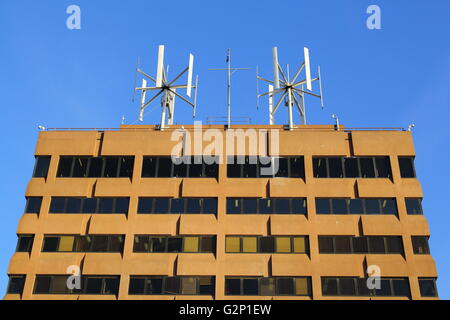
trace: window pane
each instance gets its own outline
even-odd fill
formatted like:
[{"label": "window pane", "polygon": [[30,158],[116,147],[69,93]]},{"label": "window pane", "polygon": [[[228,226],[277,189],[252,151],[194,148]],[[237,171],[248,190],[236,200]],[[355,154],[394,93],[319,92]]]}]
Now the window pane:
[{"label": "window pane", "polygon": [[215,237],[211,236],[203,236],[205,237],[201,237],[200,241],[201,247],[201,252],[215,252]]},{"label": "window pane", "polygon": [[240,238],[238,237],[226,237],[226,252],[232,253],[236,253],[241,251],[240,248]]},{"label": "window pane", "polygon": [[228,157],[227,160],[227,177],[232,178],[237,178],[241,176],[241,165],[237,163],[237,157]]},{"label": "window pane", "polygon": [[237,214],[241,213],[241,202],[239,198],[227,198],[227,213],[230,214]]},{"label": "window pane", "polygon": [[127,214],[128,212],[129,202],[129,198],[124,197],[120,197],[115,199],[115,213],[120,213]]},{"label": "window pane", "polygon": [[69,290],[67,287],[67,276],[53,276],[52,278],[50,292],[53,294],[64,294],[68,292]]},{"label": "window pane", "polygon": [[168,245],[168,251],[166,252],[182,252],[182,238],[180,237],[172,237],[167,239]]},{"label": "window pane", "polygon": [[288,171],[289,163],[289,159],[287,158],[280,158],[282,157],[278,158],[278,170],[275,174],[275,177],[287,177],[289,176]]},{"label": "window pane", "polygon": [[203,175],[203,161],[202,156],[194,156],[192,157],[191,158],[191,162],[189,166],[189,177],[202,177]]},{"label": "window pane", "polygon": [[257,199],[255,198],[244,198],[243,201],[243,213],[246,214],[253,214],[257,213]]},{"label": "window pane", "polygon": [[348,296],[352,296],[356,294],[356,290],[355,283],[353,278],[340,278],[339,281],[339,287],[340,295]]},{"label": "window pane", "polygon": [[182,279],[181,277],[182,287],[181,285],[182,289],[181,294],[196,294],[197,292],[197,279],[194,277],[183,277]]},{"label": "window pane", "polygon": [[70,177],[71,175],[71,171],[73,158],[71,157],[60,157],[58,166],[57,177]]},{"label": "window pane", "polygon": [[187,177],[187,173],[188,165],[187,163],[184,163],[183,157],[175,159],[174,158],[173,164],[173,168],[174,172],[173,173],[173,177],[177,177],[182,178]]},{"label": "window pane", "polygon": [[332,209],[334,214],[347,214],[347,203],[346,199],[332,199]]},{"label": "window pane", "polygon": [[55,236],[55,237],[46,236],[44,239],[43,245],[42,252],[55,252],[57,251],[59,238]]},{"label": "window pane", "polygon": [[15,251],[20,252],[31,252],[32,247],[34,238],[34,236],[19,236],[18,241],[17,250]]},{"label": "window pane", "polygon": [[85,236],[81,236],[77,237],[76,241],[76,245],[75,251],[78,252],[89,252],[91,251],[92,237],[87,235]]},{"label": "window pane", "polygon": [[405,199],[407,211],[408,214],[423,214],[421,202],[423,200],[419,198],[407,198]]},{"label": "window pane", "polygon": [[262,214],[272,214],[274,210],[274,200],[270,199],[260,199],[258,200],[259,208],[259,213]]},{"label": "window pane", "polygon": [[397,210],[396,201],[395,199],[381,199],[381,205],[383,214],[397,214]]},{"label": "window pane", "polygon": [[118,161],[119,159],[115,157],[106,157],[105,160],[105,168],[103,176],[106,177],[117,177],[118,175]]},{"label": "window pane", "polygon": [[343,177],[342,162],[342,158],[328,158],[329,170],[329,174],[330,178],[341,178]]},{"label": "window pane", "polygon": [[201,213],[202,201],[203,203],[202,199],[198,198],[188,198],[187,201],[187,213],[194,214],[199,214]]},{"label": "window pane", "polygon": [[127,177],[131,178],[133,174],[134,158],[135,157],[120,157],[119,160],[120,164],[120,168],[119,177]]},{"label": "window pane", "polygon": [[367,279],[363,278],[358,278],[357,281],[358,292],[358,296],[368,296],[372,295],[367,285]]},{"label": "window pane", "polygon": [[360,157],[362,158],[359,158],[361,170],[361,174],[362,178],[375,178],[375,172],[374,167],[373,158],[366,158]]},{"label": "window pane", "polygon": [[180,290],[180,278],[176,277],[168,277],[164,279],[164,293],[167,294],[179,294]]},{"label": "window pane", "polygon": [[325,295],[336,295],[338,294],[337,287],[337,280],[334,278],[322,278],[322,294]]},{"label": "window pane", "polygon": [[59,242],[58,252],[71,252],[73,251],[75,238],[74,236],[61,236]]},{"label": "window pane", "polygon": [[84,198],[83,201],[82,206],[81,213],[95,213],[97,210],[97,198]]},{"label": "window pane", "polygon": [[306,237],[294,237],[293,239],[294,253],[307,253],[307,244]]},{"label": "window pane", "polygon": [[156,168],[157,158],[151,157],[144,157],[143,161],[142,172],[142,177],[155,177],[156,175]]},{"label": "window pane", "polygon": [[137,294],[143,294],[146,292],[144,291],[145,285],[145,278],[140,278],[132,277],[130,278],[129,289],[129,293],[130,295]]},{"label": "window pane", "polygon": [[258,295],[258,279],[243,279],[243,294],[246,295]]},{"label": "window pane", "polygon": [[293,295],[294,293],[294,285],[293,278],[278,278],[277,281],[277,290],[278,294],[283,295]]},{"label": "window pane", "polygon": [[[204,202],[203,213],[212,214],[217,214],[217,198],[204,198]],[[227,202],[228,204],[228,201]]]},{"label": "window pane", "polygon": [[199,238],[197,237],[184,237],[184,245],[183,252],[198,252],[199,250]]},{"label": "window pane", "polygon": [[104,235],[95,235],[94,237],[93,235],[92,252],[107,252],[108,244],[108,236]]},{"label": "window pane", "polygon": [[204,167],[205,172],[204,176],[207,177],[213,178],[217,178],[218,176],[218,164],[216,163],[214,164],[205,164],[205,169]]},{"label": "window pane", "polygon": [[51,158],[50,156],[37,156],[35,162],[35,166],[34,170],[33,177],[41,177],[46,178],[48,173],[48,170]]},{"label": "window pane", "polygon": [[394,292],[394,296],[406,296],[406,297],[410,296],[410,294],[409,281],[406,279],[394,279],[392,280]]},{"label": "window pane", "polygon": [[121,253],[123,249],[123,236],[121,235],[112,235],[110,236],[109,237],[109,245],[108,252],[116,252]]},{"label": "window pane", "polygon": [[353,253],[358,253],[362,254],[364,253],[368,253],[368,249],[367,238],[365,237],[354,237],[352,238],[353,244]]},{"label": "window pane", "polygon": [[246,236],[242,238],[243,245],[242,243],[243,248],[242,252],[247,253],[256,253],[257,251],[257,237],[248,237]]},{"label": "window pane", "polygon": [[420,279],[419,277],[419,281],[420,293],[422,297],[436,297],[438,296],[435,282],[435,279]]},{"label": "window pane", "polygon": [[351,237],[341,236],[339,236],[334,238],[335,244],[335,253],[347,254],[351,253],[351,247],[350,240],[351,242]]},{"label": "window pane", "polygon": [[401,177],[404,178],[414,178],[415,176],[414,163],[414,158],[412,157],[400,157],[398,158],[399,162]]},{"label": "window pane", "polygon": [[290,177],[295,178],[304,178],[304,158],[302,157],[294,157],[290,158],[290,166],[291,170],[290,173]]},{"label": "window pane", "polygon": [[389,157],[378,157],[376,158],[375,159],[376,167],[379,179],[380,178],[390,178],[391,176],[391,170]]},{"label": "window pane", "polygon": [[411,236],[412,240],[413,250],[415,254],[429,254],[430,252],[428,244],[428,237],[420,236]]},{"label": "window pane", "polygon": [[[155,238],[151,237],[149,241],[149,252],[168,252],[166,248],[166,243],[167,245],[168,239],[166,238]],[[180,247],[181,249],[181,244]]]},{"label": "window pane", "polygon": [[83,158],[76,157],[74,160],[73,172],[72,177],[85,177],[87,176],[87,172],[88,158]]},{"label": "window pane", "polygon": [[329,199],[322,199],[316,198],[315,203],[316,201],[316,213],[319,214],[331,214],[331,209]]},{"label": "window pane", "polygon": [[353,158],[349,157],[351,158],[344,158],[345,176],[347,178],[355,178],[359,177],[358,163],[358,159],[357,158]]},{"label": "window pane", "polygon": [[185,201],[185,199],[183,198],[174,198],[170,200],[171,204],[171,207],[170,212],[174,214],[178,214],[185,213],[184,205]]},{"label": "window pane", "polygon": [[199,290],[198,294],[203,295],[212,295],[215,293],[214,288],[214,284],[213,277],[199,277]]},{"label": "window pane", "polygon": [[25,276],[10,276],[9,279],[8,287],[7,292],[9,294],[22,294],[25,282]]},{"label": "window pane", "polygon": [[377,199],[365,199],[365,203],[366,211],[367,214],[380,214],[380,207],[379,200]]},{"label": "window pane", "polygon": [[375,292],[376,296],[392,296],[391,285],[390,280],[385,279],[381,279],[380,282],[380,289],[375,289]]},{"label": "window pane", "polygon": [[273,237],[260,237],[259,240],[259,249],[261,253],[274,253],[275,251],[275,242]]},{"label": "window pane", "polygon": [[368,236],[369,248],[369,252],[372,253],[384,253],[386,252],[385,248],[384,239],[383,237],[371,236],[369,238]]},{"label": "window pane", "polygon": [[390,253],[394,253],[403,254],[403,246],[402,239],[401,237],[393,236],[388,236],[390,237],[386,237],[387,248],[387,252]]},{"label": "window pane", "polygon": [[275,237],[276,251],[278,253],[287,253],[291,252],[291,239],[288,237]]},{"label": "window pane", "polygon": [[228,295],[240,295],[241,293],[241,280],[239,279],[225,279],[225,294]]},{"label": "window pane", "polygon": [[292,199],[292,213],[295,214],[307,214],[307,212],[306,199]]},{"label": "window pane", "polygon": [[51,278],[50,276],[36,276],[34,291],[35,294],[45,294],[50,292]]},{"label": "window pane", "polygon": [[52,197],[51,200],[51,202],[49,210],[50,213],[64,213],[65,211],[65,202],[66,198],[62,197]]},{"label": "window pane", "polygon": [[243,177],[248,178],[256,178],[257,176],[257,157],[251,156],[252,157],[246,156],[245,159],[245,163],[243,166]]},{"label": "window pane", "polygon": [[147,236],[135,236],[134,239],[134,243],[133,252],[149,252],[149,237]]},{"label": "window pane", "polygon": [[364,213],[363,204],[363,200],[361,199],[350,199],[348,200],[349,204],[349,213],[352,214],[362,214]]},{"label": "window pane", "polygon": [[271,296],[275,295],[275,279],[273,278],[261,278],[260,281],[260,295],[263,296]]},{"label": "window pane", "polygon": [[40,211],[42,201],[42,197],[27,197],[27,201],[25,211],[25,213],[39,213]]},{"label": "window pane", "polygon": [[163,214],[168,213],[169,203],[169,198],[155,198],[155,202],[154,213],[159,214]]},{"label": "window pane", "polygon": [[295,283],[295,295],[309,295],[309,283],[308,278],[296,278],[294,279]]},{"label": "window pane", "polygon": [[146,281],[146,293],[149,294],[162,294],[162,290],[163,280],[162,278],[148,278]]},{"label": "window pane", "polygon": [[103,282],[101,278],[86,278],[86,287],[85,292],[88,294],[101,294],[102,292]]},{"label": "window pane", "polygon": [[322,253],[334,253],[333,238],[334,237],[328,236],[319,236],[318,241],[319,239],[319,252]]},{"label": "window pane", "polygon": [[159,157],[158,162],[157,178],[158,177],[171,177],[172,161],[171,157]]},{"label": "window pane", "polygon": [[152,213],[153,198],[139,198],[138,203],[138,213]]},{"label": "window pane", "polygon": [[89,170],[88,175],[90,177],[100,177],[102,176],[103,158],[101,157],[96,157],[94,158],[90,158]]},{"label": "window pane", "polygon": [[326,158],[313,158],[313,167],[314,177],[317,178],[326,178],[327,176]]},{"label": "window pane", "polygon": [[104,197],[106,198],[99,198],[99,213],[113,213],[113,202],[114,198],[108,198]]},{"label": "window pane", "polygon": [[108,278],[104,279],[105,284],[105,288],[103,293],[106,294],[112,294],[116,295],[118,294],[119,286],[119,278],[115,277],[113,278]]},{"label": "window pane", "polygon": [[277,198],[279,199],[274,199],[275,203],[275,214],[289,214],[290,212],[289,199]]},{"label": "window pane", "polygon": [[82,199],[80,198],[69,197],[66,201],[66,208],[65,212],[68,213],[80,213],[81,211],[81,205]]}]

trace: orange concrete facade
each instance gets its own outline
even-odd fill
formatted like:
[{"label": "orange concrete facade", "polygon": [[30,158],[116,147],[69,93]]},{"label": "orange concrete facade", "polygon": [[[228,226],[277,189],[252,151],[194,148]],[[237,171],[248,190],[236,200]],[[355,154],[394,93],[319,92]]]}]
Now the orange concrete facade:
[{"label": "orange concrete facade", "polygon": [[[154,126],[122,126],[120,130],[65,131],[59,130],[40,132],[35,155],[52,156],[47,178],[32,178],[28,184],[25,195],[42,197],[41,214],[22,214],[16,233],[35,235],[32,252],[17,252],[12,256],[8,271],[9,275],[26,274],[23,294],[6,294],[5,299],[312,299],[349,299],[349,297],[322,296],[321,277],[365,277],[367,265],[379,265],[384,277],[408,277],[412,299],[421,299],[418,277],[437,278],[436,267],[432,255],[414,255],[410,236],[430,236],[429,227],[424,215],[407,215],[404,199],[408,197],[422,198],[422,190],[418,179],[401,179],[397,156],[415,156],[411,133],[407,131],[391,131],[335,130],[334,126],[302,126],[292,131],[285,131],[282,126],[256,126],[235,126],[242,129],[279,130],[279,156],[304,156],[305,178],[227,178],[226,156],[218,171],[218,178],[141,178],[143,156],[170,155],[177,141],[171,141],[172,132],[182,126],[174,126],[162,132]],[[120,275],[119,295],[33,295],[35,275],[64,275],[69,265],[79,265],[83,275]],[[313,177],[312,156],[390,156],[392,179],[337,178],[319,179]],[[158,295],[132,296],[128,294],[129,275],[215,276],[215,296]],[[304,276],[311,277],[312,293],[310,297],[298,296],[225,296],[225,278],[229,276]],[[132,178],[56,178],[59,157],[64,155],[77,156],[134,156],[134,169]],[[320,254],[318,248],[318,235],[378,236],[383,235],[394,235],[403,237],[404,255],[370,254]],[[309,254],[235,254],[225,253],[225,235],[309,235]],[[124,253],[45,253],[41,249],[45,234],[125,234]],[[135,234],[168,235],[216,235],[216,253],[133,253],[133,239]],[[305,197],[307,201],[307,215],[226,215],[226,197]],[[315,205],[316,197],[339,198],[379,198],[388,197],[397,199],[398,215],[317,215]],[[217,215],[158,214],[137,214],[138,197],[218,197]],[[129,214],[49,214],[50,199],[56,196],[91,197],[130,197]],[[214,128],[225,136],[224,126],[203,126],[203,130]],[[383,299],[380,297],[353,297],[350,299]],[[244,153],[251,154],[251,148],[246,146]],[[186,131],[193,130],[193,126],[184,126]]]}]

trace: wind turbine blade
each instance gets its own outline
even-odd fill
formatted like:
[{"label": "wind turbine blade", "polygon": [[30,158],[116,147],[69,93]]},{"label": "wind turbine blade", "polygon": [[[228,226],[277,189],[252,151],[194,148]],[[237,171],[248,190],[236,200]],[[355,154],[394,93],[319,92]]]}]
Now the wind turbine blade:
[{"label": "wind turbine blade", "polygon": [[158,59],[157,66],[156,83],[156,87],[161,87],[163,78],[164,68],[164,45],[159,45],[158,50]]},{"label": "wind turbine blade", "polygon": [[[272,125],[274,124],[273,107],[273,94],[269,94],[269,124]],[[269,92],[272,92],[274,88],[272,85],[268,85]]]},{"label": "wind turbine blade", "polygon": [[307,90],[312,91],[312,86],[311,75],[310,66],[309,49],[305,47],[304,48],[305,68],[306,78]]},{"label": "wind turbine blade", "polygon": [[139,62],[140,64],[139,60],[140,60],[138,56],[137,61],[137,63],[135,71],[134,80],[133,92],[132,101],[134,103],[136,91],[137,75],[139,68]]},{"label": "wind turbine blade", "polygon": [[272,51],[273,59],[273,64],[274,82],[274,86],[277,90],[279,87],[279,71],[278,56],[277,47],[273,47]]},{"label": "wind turbine blade", "polygon": [[322,82],[321,77],[320,66],[318,66],[318,76],[319,80],[320,96],[322,110],[324,107],[323,97],[322,86]]},{"label": "wind turbine blade", "polygon": [[198,84],[198,74],[196,77],[195,87],[194,96],[193,116],[194,119],[196,115],[197,96]]},{"label": "wind turbine blade", "polygon": [[[142,90],[141,95],[140,113],[139,114],[139,121],[143,121],[143,115],[145,107],[144,108],[146,95],[146,90]],[[144,89],[147,85],[147,81],[144,79],[142,79],[142,86]]]},{"label": "wind turbine blade", "polygon": [[191,53],[189,56],[188,79],[187,80],[186,96],[191,97],[192,81],[193,67],[194,57]]}]

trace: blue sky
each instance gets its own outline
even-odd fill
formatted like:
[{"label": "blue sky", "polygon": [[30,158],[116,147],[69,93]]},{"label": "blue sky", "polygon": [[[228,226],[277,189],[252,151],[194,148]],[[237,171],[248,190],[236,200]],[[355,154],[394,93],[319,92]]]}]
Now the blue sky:
[{"label": "blue sky", "polygon": [[[260,111],[255,108],[255,66],[259,64],[260,74],[271,77],[271,48],[278,45],[280,63],[295,66],[302,62],[302,46],[309,46],[313,67],[321,64],[326,108],[322,111],[314,98],[307,101],[309,124],[332,124],[330,114],[335,112],[346,127],[405,127],[415,122],[416,169],[424,191],[424,210],[431,229],[430,247],[439,271],[438,289],[441,298],[450,299],[450,243],[447,238],[450,219],[446,180],[450,179],[448,123],[450,119],[450,44],[448,40],[450,1],[356,1],[352,0],[238,1],[171,1],[167,7],[164,1],[115,1],[97,0],[45,1],[3,0],[0,4],[0,76],[1,110],[3,133],[0,137],[1,148],[6,151],[0,159],[3,179],[1,190],[4,217],[0,227],[0,293],[5,293],[7,281],[7,267],[16,245],[16,228],[25,204],[24,193],[34,165],[33,154],[38,133],[37,124],[49,127],[118,127],[124,114],[126,123],[136,122],[139,107],[131,102],[136,60],[140,55],[142,68],[154,74],[158,44],[166,44],[166,58],[173,73],[184,68],[190,51],[195,55],[195,71],[200,77],[197,119],[205,121],[207,116],[226,116],[226,73],[206,70],[215,67],[225,67],[226,49],[231,48],[233,66],[253,68],[235,73],[232,78],[232,116],[250,116],[253,123],[267,123],[266,100],[262,99]],[[81,7],[81,30],[67,30],[66,25],[66,9],[71,3]],[[381,7],[382,30],[370,30],[366,28],[367,8],[372,3]],[[177,123],[192,123],[191,110],[179,102],[176,119]],[[158,110],[146,114],[145,123],[159,122]]]}]

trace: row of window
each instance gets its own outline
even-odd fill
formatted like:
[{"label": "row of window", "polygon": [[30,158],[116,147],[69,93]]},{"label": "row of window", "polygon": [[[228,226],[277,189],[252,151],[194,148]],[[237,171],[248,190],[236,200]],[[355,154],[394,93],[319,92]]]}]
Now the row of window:
[{"label": "row of window", "polygon": [[[280,157],[230,156],[227,161],[227,177],[232,178],[263,178],[278,177],[305,178],[304,156]],[[392,174],[389,157],[313,157],[313,176],[317,178],[391,178]],[[110,178],[121,177],[132,178],[134,162],[134,156],[127,156],[115,157],[111,156],[99,157],[93,157],[83,156],[79,157],[67,156],[61,156],[58,164],[57,177],[91,177],[95,178],[104,177]],[[218,178],[218,157],[207,159],[201,156],[189,156],[174,158],[167,156],[144,156],[141,177],[205,177]],[[414,157],[398,157],[401,178],[415,178]],[[37,156],[33,177],[47,177],[50,160],[50,156]]]},{"label": "row of window", "polygon": [[[181,198],[159,197],[140,197],[138,201],[138,214],[217,214],[217,198]],[[358,198],[354,199],[340,198],[316,198],[316,214],[323,214],[398,214],[396,198]],[[307,214],[307,205],[306,198],[227,198],[226,207],[227,214]],[[71,197],[52,197],[49,213],[128,213],[129,203],[129,197],[101,197],[93,198]],[[408,214],[423,214],[421,198],[404,198]],[[39,213],[43,197],[27,197],[25,213]]]},{"label": "row of window", "polygon": [[[225,295],[264,296],[312,296],[311,277],[225,277]],[[130,276],[128,294],[133,295],[215,295],[215,277],[207,276],[177,276],[173,277],[163,276]],[[321,277],[322,292],[323,296],[365,296],[396,297],[410,297],[410,290],[408,278],[381,278],[378,283],[372,279],[352,277]],[[36,275],[33,294],[79,294],[118,295],[120,276],[82,276],[80,289],[69,289],[67,275]],[[418,278],[421,297],[438,297],[435,278]],[[22,294],[25,282],[26,275],[10,275],[7,294]]]},{"label": "row of window", "polygon": [[[361,237],[347,236],[318,236],[319,253],[324,254],[404,254],[402,236],[365,236]],[[225,253],[309,253],[309,236],[226,236],[225,245]],[[133,252],[162,253],[215,253],[216,243],[216,236],[168,236],[134,235],[134,241]],[[45,235],[41,252],[123,252],[124,235]],[[411,236],[414,254],[430,254],[427,236]],[[34,239],[34,235],[19,235],[16,252],[31,252]]]}]

